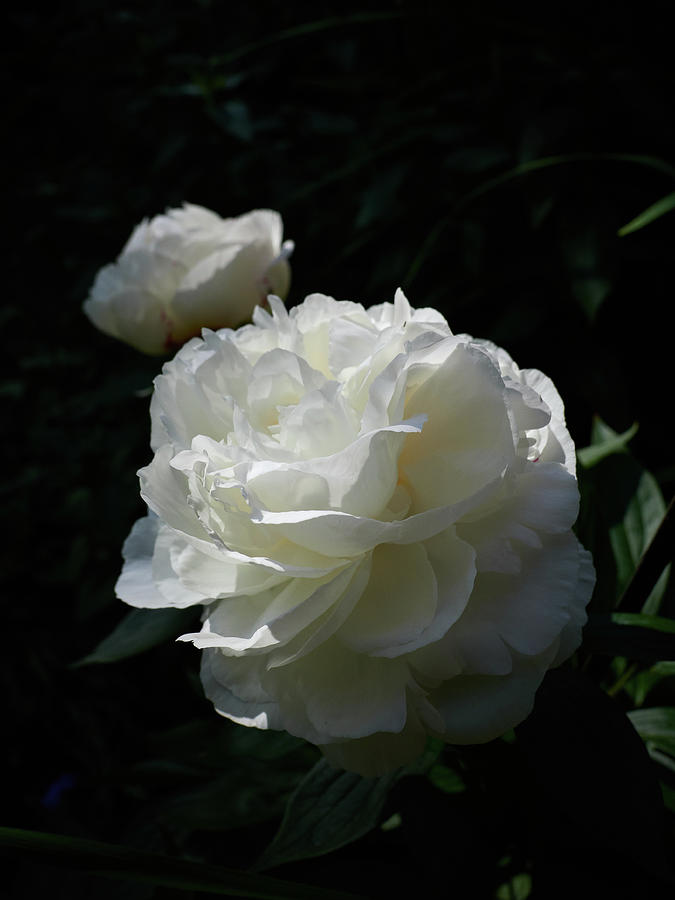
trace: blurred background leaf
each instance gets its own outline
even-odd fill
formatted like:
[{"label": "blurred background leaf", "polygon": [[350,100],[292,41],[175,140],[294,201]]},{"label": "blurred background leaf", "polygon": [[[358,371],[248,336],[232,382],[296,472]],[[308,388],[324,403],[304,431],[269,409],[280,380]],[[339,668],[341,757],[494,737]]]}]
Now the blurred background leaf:
[{"label": "blurred background leaf", "polygon": [[[675,167],[671,34],[650,8],[548,8],[533,12],[489,4],[363,3],[356,10],[331,2],[236,5],[200,0],[176,4],[75,0],[45,8],[29,2],[8,11],[6,101],[9,280],[0,314],[6,344],[0,386],[8,430],[2,503],[9,533],[1,544],[6,641],[1,684],[11,720],[4,746],[11,790],[5,798],[7,823],[240,869],[252,864],[277,831],[286,801],[317,760],[317,751],[291,738],[245,729],[217,717],[201,693],[196,650],[132,631],[143,652],[116,664],[68,668],[119,627],[123,612],[114,596],[123,539],[143,508],[135,472],[150,460],[148,390],[162,362],[145,358],[93,329],[80,309],[98,269],[115,258],[137,221],[188,200],[230,216],[258,207],[278,208],[295,247],[290,305],[314,290],[370,304],[390,299],[401,284],[415,306],[437,306],[453,328],[502,344],[523,367],[539,367],[555,380],[580,454],[581,538],[592,550],[600,577],[590,612],[610,617],[675,490],[675,469],[667,427],[675,216],[669,215]],[[426,885],[446,893],[449,866],[457,893],[486,897],[527,891],[547,897],[578,895],[582,884],[617,897],[649,896],[642,870],[628,852],[611,858],[577,835],[574,814],[556,832],[560,843],[542,841],[539,812],[519,743],[505,740],[459,752],[447,747],[430,773],[399,779],[387,793],[377,822],[392,822],[329,854],[285,865],[283,878],[379,897],[417,894],[422,870]],[[588,679],[622,711],[673,707],[673,673],[659,660],[596,655],[578,659]],[[12,897],[173,897],[166,886],[122,885],[33,863],[15,865],[6,888]],[[654,745],[652,757],[630,750],[638,785],[657,767],[664,798],[675,796],[675,774],[653,756],[666,751]],[[580,754],[566,757],[564,773],[591,820],[603,812],[578,790],[589,778]],[[643,610],[667,619],[675,613],[674,588],[664,572]],[[614,760],[627,734],[617,724],[616,739],[593,732],[591,758]],[[630,804],[617,813],[638,845],[647,840],[638,809]]]}]

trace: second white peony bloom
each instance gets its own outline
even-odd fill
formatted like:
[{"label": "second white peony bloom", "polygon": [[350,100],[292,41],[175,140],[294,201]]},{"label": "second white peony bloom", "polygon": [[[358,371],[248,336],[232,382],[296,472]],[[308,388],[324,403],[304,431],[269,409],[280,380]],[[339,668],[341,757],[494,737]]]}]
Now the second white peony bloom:
[{"label": "second white peony bloom", "polygon": [[507,353],[491,343],[452,333],[442,315],[431,309],[412,309],[400,290],[394,301],[371,308],[314,294],[289,313],[272,297],[272,315],[258,308],[252,325],[233,331],[206,332],[183,348],[157,378],[151,407],[154,460],[138,474],[150,514],[136,523],[124,547],[125,565],[116,588],[120,597],[135,607],[204,606],[202,631],[182,636],[203,650],[202,677],[205,692],[222,715],[250,727],[283,729],[317,744],[331,762],[366,775],[382,773],[417,757],[430,733],[457,744],[484,742],[501,734],[527,717],[545,672],[568,657],[578,645],[595,576],[591,560],[570,529],[579,509],[574,447],[565,425],[562,402],[552,382],[538,370],[520,370]]},{"label": "second white peony bloom", "polygon": [[85,313],[100,330],[148,354],[161,354],[174,351],[188,339],[200,333],[202,327],[216,328],[237,326],[249,319],[255,306],[263,302],[270,292],[285,298],[290,282],[290,269],[287,260],[293,249],[292,241],[282,242],[282,219],[276,211],[261,209],[236,218],[222,219],[215,213],[197,205],[186,204],[137,226],[116,262],[105,267],[99,272],[84,307]]}]

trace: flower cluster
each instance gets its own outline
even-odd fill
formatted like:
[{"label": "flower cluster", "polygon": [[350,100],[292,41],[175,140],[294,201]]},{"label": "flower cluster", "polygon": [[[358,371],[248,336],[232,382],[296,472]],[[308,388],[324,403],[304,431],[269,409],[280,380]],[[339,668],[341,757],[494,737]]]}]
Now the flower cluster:
[{"label": "flower cluster", "polygon": [[[445,319],[433,309],[412,309],[400,290],[394,301],[369,308],[316,294],[289,311],[272,296],[270,313],[256,308],[251,326],[211,331],[189,341],[156,379],[151,408],[153,461],[138,474],[149,514],[135,524],[124,546],[125,566],[116,588],[120,598],[135,607],[203,606],[203,628],[181,638],[201,649],[204,690],[220,714],[250,727],[283,729],[317,744],[333,763],[372,776],[415,758],[430,734],[458,744],[488,741],[526,718],[545,672],[568,657],[577,647],[595,577],[590,558],[571,531],[578,505],[574,447],[565,425],[562,402],[552,382],[538,370],[521,370],[505,351],[486,341],[452,333]],[[207,279],[227,272],[196,242],[195,259],[166,290],[172,312],[187,319],[187,301]],[[168,243],[174,223],[209,214],[188,209],[165,219]],[[124,250],[129,254],[146,241],[147,225]],[[95,294],[107,290],[118,268],[100,278]],[[269,243],[269,259],[279,252],[280,225]],[[241,288],[240,318],[253,294]],[[275,276],[286,284],[285,263],[277,262]]]}]

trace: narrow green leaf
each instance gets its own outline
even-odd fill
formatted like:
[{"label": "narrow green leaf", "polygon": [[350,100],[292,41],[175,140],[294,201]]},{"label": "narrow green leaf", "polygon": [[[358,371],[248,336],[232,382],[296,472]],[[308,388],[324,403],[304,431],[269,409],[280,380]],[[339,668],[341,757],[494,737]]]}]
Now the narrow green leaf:
[{"label": "narrow green leaf", "polygon": [[264,900],[354,900],[355,895],[306,885],[288,882],[265,876],[143,852],[124,846],[60,835],[14,828],[0,827],[0,845],[14,848],[62,865],[83,870],[107,877],[164,886],[179,890],[194,891]]},{"label": "narrow green leaf", "polygon": [[640,559],[657,530],[665,512],[665,505],[658,484],[650,473],[643,471],[638,481],[634,495],[628,503],[621,521],[611,526],[609,536],[617,565],[619,586],[626,586]]},{"label": "narrow green leaf", "polygon": [[310,771],[291,797],[279,830],[257,864],[256,869],[266,869],[290,861],[322,855],[353,841],[370,831],[377,823],[389,789],[398,776],[398,772],[375,778],[366,778],[350,772],[335,769],[323,758]]},{"label": "narrow green leaf", "polygon": [[621,237],[636,231],[644,227],[669,212],[675,209],[675,192],[672,192],[659,200],[650,206],[640,214],[618,230],[617,235]]},{"label": "narrow green leaf", "polygon": [[614,612],[611,617],[613,623],[625,626],[636,626],[670,634],[675,634],[675,620],[669,618],[639,613]]},{"label": "narrow green leaf", "polygon": [[[597,570],[603,574],[596,587],[593,603],[595,609],[609,611],[615,607],[629,585],[637,567],[664,519],[666,506],[657,482],[625,448],[595,462],[590,469],[579,469],[582,500],[576,531],[583,544],[592,552]],[[657,612],[666,586],[667,574],[662,574],[665,563],[651,576],[651,564],[645,574],[650,574],[628,604],[622,601],[622,608],[628,612],[641,611],[652,614]],[[620,440],[621,436],[596,417],[592,431],[592,446]]]},{"label": "narrow green leaf", "polygon": [[630,711],[628,715],[633,725],[645,742],[654,746],[661,751],[675,757],[675,707],[656,707]]},{"label": "narrow green leaf", "polygon": [[586,468],[591,468],[606,457],[614,453],[625,451],[627,443],[634,437],[638,430],[638,424],[636,421],[631,427],[621,434],[612,434],[597,442],[586,447],[582,448],[577,451],[577,457],[580,463]]},{"label": "narrow green leaf", "polygon": [[[675,540],[675,497],[669,505],[639,562],[619,602],[620,606],[627,611],[641,608],[644,613],[654,613],[658,611],[659,604],[669,576],[670,564],[674,558]],[[652,589],[646,601],[643,599],[648,593]]]},{"label": "narrow green leaf", "polygon": [[82,659],[74,663],[72,668],[96,663],[111,663],[134,656],[162,643],[176,639],[195,619],[196,614],[194,608],[186,609],[164,608],[160,609],[134,609],[127,613],[121,621],[109,635],[101,641],[93,651]]},{"label": "narrow green leaf", "polygon": [[632,699],[636,707],[642,706],[653,688],[667,677],[675,676],[675,661],[660,661],[649,668],[637,672],[627,679],[623,687],[626,692]]}]

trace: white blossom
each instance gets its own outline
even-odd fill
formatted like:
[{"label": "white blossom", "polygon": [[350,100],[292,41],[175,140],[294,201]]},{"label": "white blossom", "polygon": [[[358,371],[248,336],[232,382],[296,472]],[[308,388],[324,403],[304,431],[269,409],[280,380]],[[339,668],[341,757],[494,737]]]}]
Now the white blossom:
[{"label": "white blossom", "polygon": [[290,269],[287,260],[294,246],[291,241],[282,242],[282,221],[279,214],[271,210],[255,210],[237,218],[225,219],[200,206],[185,204],[136,227],[116,262],[100,269],[83,310],[97,328],[148,354],[161,354],[174,350],[188,339],[200,333],[202,327],[216,328],[237,326],[249,319],[255,306],[265,301],[269,292],[285,298],[290,282]]},{"label": "white blossom", "polygon": [[538,370],[520,370],[507,353],[493,344],[451,332],[443,316],[431,309],[412,309],[400,290],[394,301],[371,308],[314,294],[289,312],[272,297],[272,314],[256,309],[253,326],[205,333],[187,344],[157,377],[151,406],[153,461],[138,474],[149,515],[136,523],[124,547],[125,565],[117,586],[118,596],[135,607],[204,606],[202,630],[181,637],[202,650],[203,687],[219,713],[243,725],[286,730],[317,744],[332,763],[371,776],[416,758],[430,734],[456,744],[490,741],[527,717],[545,671],[566,659],[578,645],[595,576],[591,560],[570,529],[579,511],[574,447],[565,425],[562,402],[552,382]]}]

